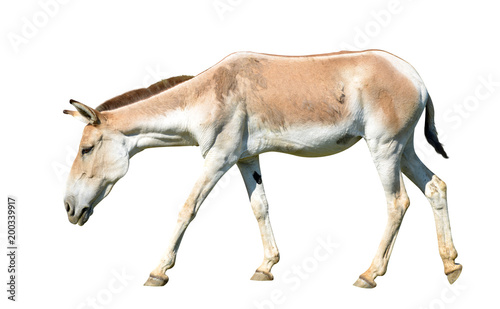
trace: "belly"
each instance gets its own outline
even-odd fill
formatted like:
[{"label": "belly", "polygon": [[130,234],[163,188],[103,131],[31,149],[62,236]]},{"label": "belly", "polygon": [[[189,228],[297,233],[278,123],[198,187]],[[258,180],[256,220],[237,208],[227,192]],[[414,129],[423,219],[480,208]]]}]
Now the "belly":
[{"label": "belly", "polygon": [[281,152],[306,157],[317,157],[326,156],[338,153],[347,149],[353,145],[361,139],[361,133],[356,130],[342,126],[297,126],[289,128],[277,132],[271,131],[258,132],[257,134],[250,134],[247,144],[247,152],[249,156],[270,151]]}]

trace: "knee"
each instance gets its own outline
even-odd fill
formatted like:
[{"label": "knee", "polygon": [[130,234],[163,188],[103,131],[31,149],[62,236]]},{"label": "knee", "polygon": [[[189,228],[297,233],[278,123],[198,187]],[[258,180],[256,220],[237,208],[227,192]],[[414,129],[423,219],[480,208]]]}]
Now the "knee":
[{"label": "knee", "polygon": [[187,207],[187,205],[185,205],[181,210],[179,214],[178,221],[186,222],[188,223],[192,221],[195,218],[196,214],[195,209],[194,211],[193,207]]},{"label": "knee", "polygon": [[251,202],[251,206],[254,214],[257,220],[259,221],[262,219],[266,218],[268,215],[268,206],[267,202],[265,198],[252,198]]},{"label": "knee", "polygon": [[268,211],[262,207],[254,207],[252,208],[256,219],[260,222],[260,221],[265,219],[268,215]]}]

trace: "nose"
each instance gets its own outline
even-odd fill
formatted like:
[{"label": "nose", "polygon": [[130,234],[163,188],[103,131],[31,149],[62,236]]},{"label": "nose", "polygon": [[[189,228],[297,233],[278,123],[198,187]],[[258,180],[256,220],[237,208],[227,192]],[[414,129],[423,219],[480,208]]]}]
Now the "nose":
[{"label": "nose", "polygon": [[64,201],[66,212],[67,210],[68,216],[74,216],[75,212],[74,203],[72,198],[71,197],[67,197]]}]

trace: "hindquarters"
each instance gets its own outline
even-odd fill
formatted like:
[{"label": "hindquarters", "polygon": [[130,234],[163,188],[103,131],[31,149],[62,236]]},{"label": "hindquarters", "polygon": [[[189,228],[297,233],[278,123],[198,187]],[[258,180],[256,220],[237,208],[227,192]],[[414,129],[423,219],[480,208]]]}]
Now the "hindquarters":
[{"label": "hindquarters", "polygon": [[424,133],[427,140],[434,148],[440,154],[445,158],[449,158],[438,139],[434,119],[434,109],[432,101],[421,78],[413,67],[401,59],[386,53],[379,52],[379,59],[371,70],[378,74],[368,74],[365,81],[366,86],[361,95],[362,102],[366,123],[365,136],[367,140],[374,139],[388,140],[395,139],[404,144],[413,133],[415,127],[424,109],[426,108]]},{"label": "hindquarters", "polygon": [[413,67],[403,60],[385,52],[377,52],[375,57],[369,64],[370,70],[363,76],[364,86],[361,92],[361,103],[365,120],[365,136],[368,139],[379,138],[402,138],[403,140],[410,136],[424,109],[428,98],[428,94],[424,84],[420,77]]}]

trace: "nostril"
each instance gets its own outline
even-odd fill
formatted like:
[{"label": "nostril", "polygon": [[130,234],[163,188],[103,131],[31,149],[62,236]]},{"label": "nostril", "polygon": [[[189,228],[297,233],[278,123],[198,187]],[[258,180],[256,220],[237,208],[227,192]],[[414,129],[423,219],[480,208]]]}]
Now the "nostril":
[{"label": "nostril", "polygon": [[65,202],[65,208],[69,216],[73,216],[74,214],[74,208],[72,208],[70,204],[67,202]]}]

